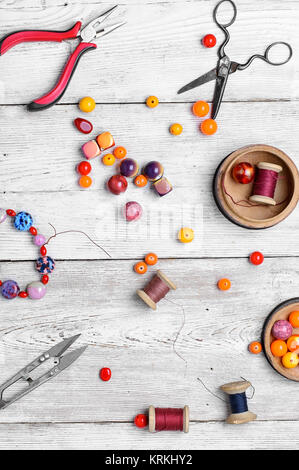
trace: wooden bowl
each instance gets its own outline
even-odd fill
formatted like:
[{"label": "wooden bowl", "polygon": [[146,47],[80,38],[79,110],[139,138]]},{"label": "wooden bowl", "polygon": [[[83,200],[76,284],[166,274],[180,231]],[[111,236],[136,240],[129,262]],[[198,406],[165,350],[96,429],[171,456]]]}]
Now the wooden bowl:
[{"label": "wooden bowl", "polygon": [[[287,320],[291,312],[295,310],[299,310],[299,297],[297,297],[286,301],[278,305],[271,313],[266,320],[264,324],[262,335],[262,339],[264,352],[268,361],[273,368],[280,374],[288,379],[299,382],[299,365],[292,369],[288,369],[283,366],[280,357],[275,357],[271,352],[270,346],[274,338],[271,333],[274,323],[279,320]],[[299,334],[299,328],[293,328],[293,334]]]},{"label": "wooden bowl", "polygon": [[[232,222],[242,227],[249,229],[263,229],[271,227],[277,224],[286,218],[293,211],[297,204],[299,197],[299,173],[293,161],[282,151],[274,147],[266,145],[252,145],[237,150],[224,159],[218,167],[215,173],[213,184],[213,192],[216,203],[218,207],[225,217]],[[252,193],[253,189],[253,183],[247,184],[241,184],[236,182],[232,176],[232,171],[235,165],[242,162],[248,162],[254,165],[260,162],[268,162],[280,165],[283,169],[277,184],[274,198],[278,205],[273,206],[265,205],[260,205],[253,207],[245,207],[236,205],[225,192],[229,193],[235,201],[247,200]]]}]

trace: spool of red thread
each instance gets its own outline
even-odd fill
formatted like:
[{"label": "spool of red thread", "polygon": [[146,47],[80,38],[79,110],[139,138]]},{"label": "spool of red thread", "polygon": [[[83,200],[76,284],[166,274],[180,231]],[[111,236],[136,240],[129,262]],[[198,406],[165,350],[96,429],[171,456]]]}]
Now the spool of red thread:
[{"label": "spool of red thread", "polygon": [[172,281],[168,279],[166,275],[159,270],[149,283],[141,290],[137,290],[138,295],[148,306],[154,310],[158,309],[157,308],[157,304],[161,299],[165,297],[167,293],[171,290],[176,290],[176,285]]},{"label": "spool of red thread", "polygon": [[183,409],[177,408],[155,408],[152,404],[149,408],[149,431],[153,433],[161,431],[179,431],[187,433],[189,432],[189,408],[186,404]]},{"label": "spool of red thread", "polygon": [[282,166],[268,162],[259,162],[257,165],[258,170],[257,175],[254,182],[253,190],[253,194],[249,198],[250,201],[260,204],[271,205],[275,206],[276,204],[274,197],[276,186],[278,179],[278,175],[282,170]]}]

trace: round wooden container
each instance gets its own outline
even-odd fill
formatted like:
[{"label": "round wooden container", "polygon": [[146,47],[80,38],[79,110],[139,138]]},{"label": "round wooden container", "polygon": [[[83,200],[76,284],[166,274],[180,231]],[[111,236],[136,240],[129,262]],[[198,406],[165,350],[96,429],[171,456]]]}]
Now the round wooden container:
[{"label": "round wooden container", "polygon": [[[274,147],[266,145],[252,145],[235,151],[223,160],[218,167],[215,173],[213,184],[213,193],[217,206],[226,218],[237,225],[249,229],[263,229],[271,227],[277,224],[286,218],[293,211],[297,204],[299,197],[299,173],[293,161],[282,151]],[[242,162],[248,162],[255,166],[260,162],[268,162],[282,167],[282,171],[276,187],[275,196],[276,205],[259,205],[255,207],[248,207],[239,206],[233,203],[229,196],[225,193],[224,188],[232,196],[235,201],[248,200],[252,193],[253,189],[253,183],[247,184],[240,184],[235,181],[232,176],[232,171],[235,165]]]},{"label": "round wooden container", "polygon": [[[290,299],[278,305],[271,313],[266,320],[263,328],[262,339],[264,352],[268,361],[273,368],[280,374],[288,379],[299,382],[299,365],[292,369],[288,369],[282,366],[281,357],[276,357],[272,355],[270,347],[272,342],[275,338],[271,335],[272,328],[275,322],[279,320],[288,320],[289,315],[292,311],[299,310],[299,297],[297,298]],[[293,328],[293,334],[299,334],[299,328]]]}]

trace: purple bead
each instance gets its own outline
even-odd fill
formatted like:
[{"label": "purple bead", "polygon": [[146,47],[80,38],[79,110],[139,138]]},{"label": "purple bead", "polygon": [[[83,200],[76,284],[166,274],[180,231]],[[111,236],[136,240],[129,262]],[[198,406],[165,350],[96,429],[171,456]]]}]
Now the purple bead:
[{"label": "purple bead", "polygon": [[8,280],[2,283],[1,290],[2,296],[7,299],[13,299],[17,297],[20,291],[20,289],[18,285],[15,281],[11,280]]},{"label": "purple bead", "polygon": [[41,234],[39,234],[34,237],[34,244],[37,246],[43,246],[45,244],[46,240],[46,238]]},{"label": "purple bead", "polygon": [[48,274],[52,272],[54,270],[55,266],[55,261],[49,256],[43,256],[45,257],[40,257],[36,262],[36,268],[40,273],[44,274]]},{"label": "purple bead", "polygon": [[45,285],[42,282],[36,281],[28,285],[27,290],[27,292],[30,298],[34,300],[37,300],[43,298],[45,295],[47,290]]},{"label": "purple bead", "polygon": [[274,323],[272,330],[272,335],[277,339],[286,340],[292,335],[293,329],[291,324],[286,320],[279,320]]},{"label": "purple bead", "polygon": [[157,161],[151,161],[144,167],[143,174],[151,181],[155,181],[162,177],[163,175],[164,170],[162,165]]},{"label": "purple bead", "polygon": [[120,165],[120,174],[126,177],[135,177],[138,171],[138,165],[136,161],[135,160],[130,158],[123,159]]},{"label": "purple bead", "polygon": [[0,223],[2,223],[6,220],[7,216],[6,210],[2,208],[0,208]]}]

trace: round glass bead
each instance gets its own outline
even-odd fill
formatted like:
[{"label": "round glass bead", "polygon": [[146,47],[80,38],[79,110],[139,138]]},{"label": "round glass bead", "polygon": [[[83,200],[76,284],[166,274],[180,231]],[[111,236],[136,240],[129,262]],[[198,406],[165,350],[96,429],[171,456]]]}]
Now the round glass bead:
[{"label": "round glass bead", "polygon": [[14,223],[15,228],[20,231],[28,231],[31,227],[33,225],[33,221],[32,216],[28,213],[24,212],[20,212],[15,216]]},{"label": "round glass bead", "polygon": [[43,246],[46,241],[46,238],[41,234],[39,234],[34,237],[34,243],[35,245],[41,247],[39,246]]},{"label": "round glass bead", "polygon": [[20,289],[18,285],[15,281],[11,280],[8,280],[2,283],[1,290],[2,296],[7,299],[13,299],[17,297],[20,291]]},{"label": "round glass bead", "polygon": [[2,223],[6,220],[7,216],[6,210],[2,208],[0,208],[0,223]]},{"label": "round glass bead", "polygon": [[37,300],[43,298],[45,295],[47,290],[45,285],[42,282],[36,281],[28,285],[27,290],[27,292],[30,298],[34,300]]},{"label": "round glass bead", "polygon": [[50,273],[54,270],[55,266],[55,261],[49,256],[44,256],[39,258],[38,258],[36,262],[36,268],[40,273],[45,274]]},{"label": "round glass bead", "polygon": [[164,170],[162,165],[157,161],[150,161],[144,168],[143,173],[147,178],[147,179],[151,181],[155,181],[162,177],[163,175]]}]

